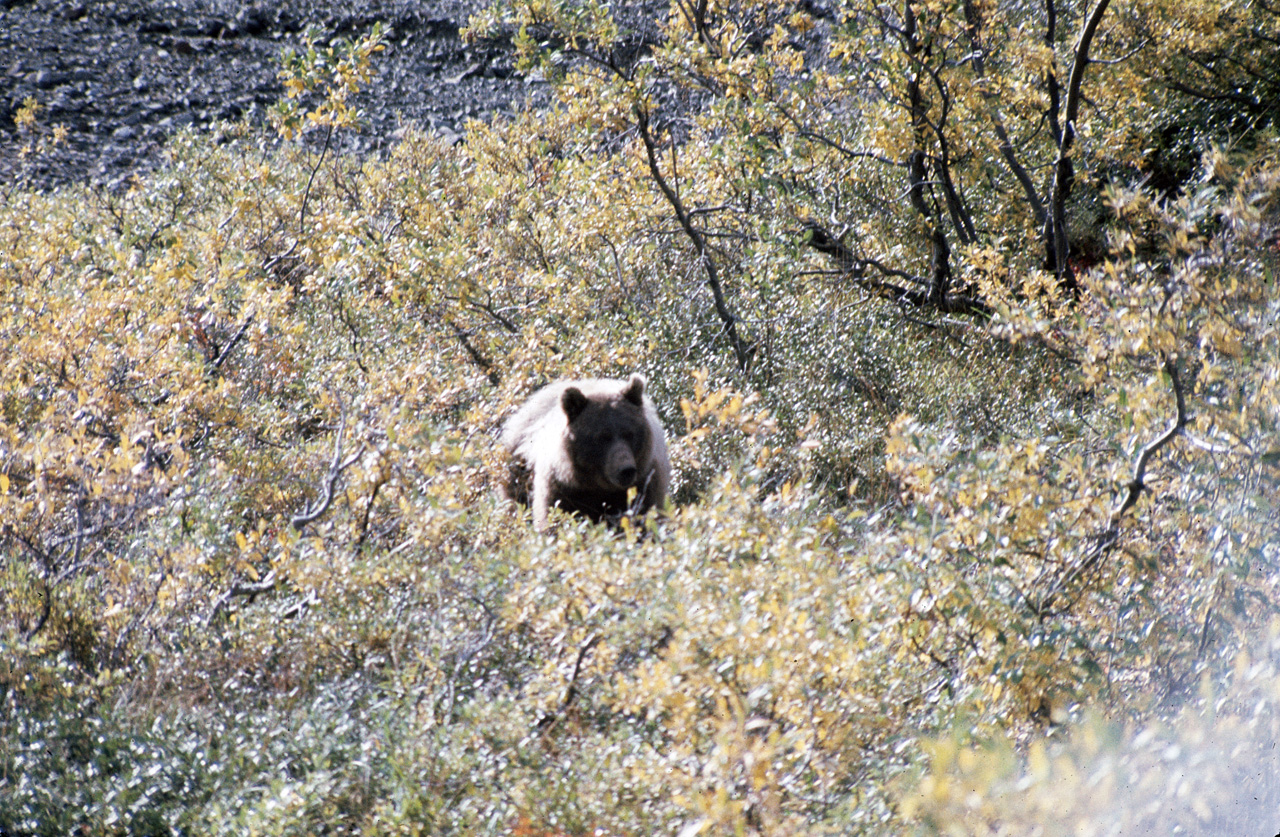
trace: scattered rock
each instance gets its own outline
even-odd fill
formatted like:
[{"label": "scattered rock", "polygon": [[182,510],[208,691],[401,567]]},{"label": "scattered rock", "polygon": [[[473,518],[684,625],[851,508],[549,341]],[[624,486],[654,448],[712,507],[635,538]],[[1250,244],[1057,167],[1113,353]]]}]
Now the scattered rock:
[{"label": "scattered rock", "polygon": [[35,73],[33,80],[35,87],[43,90],[55,87],[65,83],[70,80],[70,74],[46,69],[41,69]]},{"label": "scattered rock", "polygon": [[[42,190],[77,181],[119,185],[162,160],[162,147],[154,141],[187,126],[201,127],[219,119],[262,119],[266,109],[283,95],[278,72],[281,49],[300,46],[303,32],[314,26],[329,37],[357,37],[379,20],[388,26],[390,48],[374,58],[376,78],[356,103],[366,117],[365,133],[344,146],[378,152],[393,142],[392,134],[405,123],[425,126],[454,142],[463,140],[466,119],[545,103],[547,86],[515,73],[509,43],[464,43],[459,36],[470,15],[488,6],[488,0],[439,0],[430,4],[396,0],[371,0],[357,5],[345,0],[294,0],[288,4],[223,0],[103,0],[0,0],[0,183],[20,183]],[[69,129],[63,144],[34,158],[17,153],[25,142],[12,123],[17,108],[32,95],[41,104],[37,127],[49,133],[56,124]]]}]

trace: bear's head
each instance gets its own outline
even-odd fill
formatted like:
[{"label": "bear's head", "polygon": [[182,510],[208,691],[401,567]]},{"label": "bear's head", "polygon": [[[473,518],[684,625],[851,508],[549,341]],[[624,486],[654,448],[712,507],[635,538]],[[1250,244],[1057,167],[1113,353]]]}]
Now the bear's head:
[{"label": "bear's head", "polygon": [[653,442],[650,427],[645,415],[644,379],[633,375],[621,390],[612,394],[587,394],[577,387],[569,386],[561,395],[560,403],[567,419],[565,442],[575,477],[582,488],[593,487],[610,492],[625,491],[646,478],[652,455]]}]

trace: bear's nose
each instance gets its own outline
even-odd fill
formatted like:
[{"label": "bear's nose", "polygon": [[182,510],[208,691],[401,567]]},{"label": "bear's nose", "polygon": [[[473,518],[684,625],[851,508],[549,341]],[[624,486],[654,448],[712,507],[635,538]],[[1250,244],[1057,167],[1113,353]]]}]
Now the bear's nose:
[{"label": "bear's nose", "polygon": [[618,478],[621,485],[626,486],[630,486],[634,484],[636,480],[638,472],[636,468],[632,466],[627,466],[618,471]]}]

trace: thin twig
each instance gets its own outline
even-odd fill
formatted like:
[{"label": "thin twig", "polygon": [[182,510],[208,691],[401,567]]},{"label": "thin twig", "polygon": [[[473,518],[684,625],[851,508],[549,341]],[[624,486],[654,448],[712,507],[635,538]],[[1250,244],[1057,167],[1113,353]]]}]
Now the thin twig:
[{"label": "thin twig", "polygon": [[322,164],[326,153],[329,147],[334,130],[334,126],[331,122],[327,127],[324,144],[316,164],[310,174],[301,204],[299,216],[299,236],[303,232],[305,224],[305,216],[308,202],[314,179]]},{"label": "thin twig", "polygon": [[219,370],[221,366],[227,359],[243,336],[248,327],[253,322],[253,315],[249,314],[243,323],[227,344],[218,355],[211,363],[211,371]]},{"label": "thin twig", "polygon": [[581,669],[587,655],[600,641],[601,637],[599,633],[591,635],[579,648],[570,681],[560,705],[558,709],[543,716],[537,724],[537,730],[543,731],[554,725],[564,713],[571,707],[577,696],[577,684]]},{"label": "thin twig", "polygon": [[730,340],[740,370],[747,371],[756,348],[741,337],[737,329],[738,318],[728,307],[719,278],[716,264],[709,254],[704,237],[693,224],[690,215],[683,202],[662,173],[658,163],[656,143],[650,128],[649,113],[642,107],[637,107],[635,113],[639,135],[645,147],[650,173],[674,211],[681,227],[694,246],[707,278],[707,285],[711,289],[716,311]]},{"label": "thin twig", "polygon": [[1054,583],[1050,591],[1034,609],[1041,618],[1047,616],[1056,600],[1069,585],[1100,562],[1119,542],[1122,519],[1136,504],[1146,486],[1146,473],[1152,457],[1184,431],[1188,421],[1184,394],[1177,368],[1176,356],[1166,356],[1163,367],[1170,379],[1176,402],[1176,416],[1164,432],[1141,449],[1135,460],[1133,477],[1126,486],[1126,491],[1109,516],[1107,528],[1091,537],[1091,544],[1081,559]]},{"label": "thin twig", "polygon": [[336,435],[333,455],[325,481],[323,498],[313,507],[302,513],[292,517],[290,522],[293,528],[299,532],[308,524],[314,521],[326,513],[332,504],[337,483],[345,470],[355,463],[361,457],[361,451],[357,451],[345,460],[341,459],[344,434],[346,429],[346,411],[339,398],[341,413],[340,424]]},{"label": "thin twig", "polygon": [[275,586],[277,578],[276,571],[272,570],[260,582],[238,582],[220,596],[211,610],[207,622],[212,623],[229,605],[234,598],[242,596],[254,596],[271,591]]}]

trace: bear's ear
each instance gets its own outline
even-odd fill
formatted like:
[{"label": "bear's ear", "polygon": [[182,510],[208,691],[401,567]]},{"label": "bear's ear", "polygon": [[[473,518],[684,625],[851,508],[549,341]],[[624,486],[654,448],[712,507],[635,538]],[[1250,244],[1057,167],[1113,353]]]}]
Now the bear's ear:
[{"label": "bear's ear", "polygon": [[571,424],[585,409],[589,403],[588,399],[578,387],[568,387],[561,395],[561,406]]},{"label": "bear's ear", "polygon": [[640,375],[633,375],[630,379],[627,387],[622,396],[628,401],[638,406],[643,406],[643,401],[645,381]]}]

